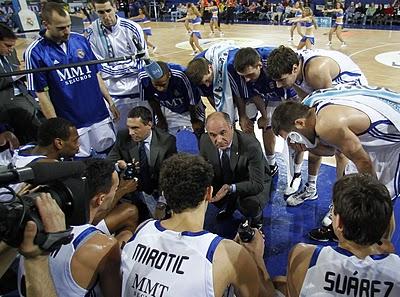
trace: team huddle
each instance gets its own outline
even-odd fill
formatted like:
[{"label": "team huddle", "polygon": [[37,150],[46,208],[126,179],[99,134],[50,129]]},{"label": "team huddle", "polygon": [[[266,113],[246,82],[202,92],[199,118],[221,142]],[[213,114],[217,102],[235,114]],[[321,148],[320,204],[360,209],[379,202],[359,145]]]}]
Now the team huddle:
[{"label": "team huddle", "polygon": [[[117,16],[113,0],[93,0],[99,18],[88,27],[86,36],[71,32],[70,16],[59,3],[48,2],[42,9],[43,31],[24,53],[26,69],[31,69],[128,56],[133,57],[128,60],[72,67],[28,74],[28,88],[38,98],[43,119],[38,128],[37,144],[22,145],[12,158],[13,166],[22,167],[35,162],[75,158],[85,159],[87,168],[85,174],[94,187],[90,200],[89,223],[73,227],[74,240],[49,256],[49,270],[57,296],[233,296],[363,296],[400,296],[400,260],[390,242],[394,229],[393,205],[400,194],[400,93],[368,84],[367,78],[351,58],[338,51],[311,48],[313,15],[299,15],[293,22],[304,21],[308,30],[298,51],[282,45],[278,47],[239,48],[229,42],[219,42],[203,51],[198,40],[199,11],[189,5],[188,18],[194,24],[190,39],[194,57],[186,66],[168,62],[150,60],[144,30],[134,21]],[[287,274],[284,282],[271,279],[264,262],[263,211],[270,198],[272,180],[280,173],[275,150],[277,136],[285,140],[284,154],[288,179],[284,197],[287,206],[294,207],[318,198],[317,183],[322,157],[335,155],[337,180],[333,190],[331,206],[320,227],[309,232],[311,238],[318,241],[339,241],[339,247],[296,244],[289,255]],[[247,220],[254,239],[248,242],[238,235],[233,241],[202,229],[208,203],[218,207],[217,223],[229,220],[237,209]],[[184,154],[176,147],[181,132],[190,131],[198,146],[197,155]],[[21,297],[25,294],[24,257],[20,261],[19,286]],[[304,152],[308,152],[308,178],[302,182]],[[262,131],[262,143],[254,136],[257,128]],[[15,41],[10,33],[5,37]],[[9,88],[17,87],[13,81]]]}]

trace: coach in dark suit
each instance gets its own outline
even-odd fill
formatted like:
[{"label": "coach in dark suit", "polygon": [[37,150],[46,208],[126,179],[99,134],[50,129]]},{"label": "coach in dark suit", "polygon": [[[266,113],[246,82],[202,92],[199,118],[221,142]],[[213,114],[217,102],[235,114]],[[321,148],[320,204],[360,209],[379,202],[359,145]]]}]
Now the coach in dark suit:
[{"label": "coach in dark suit", "polygon": [[212,164],[214,170],[213,191],[213,197],[211,202],[215,204],[220,210],[217,218],[222,218],[229,217],[237,208],[245,216],[250,219],[252,227],[262,227],[262,211],[269,198],[271,183],[271,177],[265,173],[269,173],[260,144],[254,136],[243,133],[234,129],[228,114],[224,113],[216,112],[208,116],[206,123],[207,134],[203,135],[200,142],[200,154]]},{"label": "coach in dark suit", "polygon": [[[41,123],[41,119],[44,119],[40,111],[39,105],[29,93],[23,81],[15,77],[0,77],[0,122],[6,123],[13,128],[16,135],[22,144],[32,141],[36,139],[37,130]],[[0,73],[6,73],[19,70],[19,61],[14,48],[17,38],[13,31],[4,25],[0,24]]]},{"label": "coach in dark suit", "polygon": [[149,208],[151,212],[155,212],[155,202],[153,205],[149,195],[153,196],[156,200],[158,197],[158,181],[160,169],[163,161],[176,152],[176,141],[175,137],[153,126],[151,112],[145,107],[139,106],[134,108],[129,112],[127,120],[127,129],[120,130],[117,135],[117,140],[107,158],[118,163],[119,169],[125,169],[127,163],[135,164],[139,170],[138,179],[139,179],[138,190],[148,194],[145,198],[145,202]]}]

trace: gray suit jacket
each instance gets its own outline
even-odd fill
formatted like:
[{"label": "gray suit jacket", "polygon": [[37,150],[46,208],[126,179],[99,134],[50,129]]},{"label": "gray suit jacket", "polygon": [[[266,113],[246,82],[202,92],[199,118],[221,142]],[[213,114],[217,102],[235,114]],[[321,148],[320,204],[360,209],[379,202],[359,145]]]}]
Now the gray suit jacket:
[{"label": "gray suit jacket", "polygon": [[[11,101],[14,96],[14,92],[13,81],[12,77],[1,77],[0,80],[0,107],[4,107],[4,105],[7,105],[11,103],[13,101]],[[18,69],[17,65],[21,65],[17,57],[15,49],[12,54],[9,56],[5,56],[13,70],[18,70]],[[21,91],[24,96],[28,96],[32,99],[33,99],[29,94],[25,85],[22,81],[20,84],[19,82],[19,87]],[[0,64],[0,73],[4,73],[7,72],[1,62]]]},{"label": "gray suit jacket", "polygon": [[[236,192],[240,197],[255,196],[265,193],[265,190],[269,191],[271,180],[269,176],[265,172],[269,172],[266,166],[266,162],[259,142],[254,136],[235,130],[230,151],[230,163],[234,178],[234,184],[236,184]],[[223,184],[222,179],[222,174],[218,149],[214,145],[207,134],[203,134],[200,141],[200,155],[210,162],[214,170],[214,181],[213,179],[214,195],[220,189]]]},{"label": "gray suit jacket", "polygon": [[[163,161],[173,154],[177,152],[176,145],[176,141],[175,137],[165,132],[158,128],[152,128],[152,139],[150,145],[150,158],[149,163],[151,178],[151,182],[153,186],[153,190],[158,190],[158,182],[159,174]],[[107,158],[112,161],[115,162],[119,160],[123,160],[128,163],[131,163],[133,159],[139,162],[139,143],[133,141],[129,133],[128,129],[123,129],[118,132],[116,142],[114,145]]]}]

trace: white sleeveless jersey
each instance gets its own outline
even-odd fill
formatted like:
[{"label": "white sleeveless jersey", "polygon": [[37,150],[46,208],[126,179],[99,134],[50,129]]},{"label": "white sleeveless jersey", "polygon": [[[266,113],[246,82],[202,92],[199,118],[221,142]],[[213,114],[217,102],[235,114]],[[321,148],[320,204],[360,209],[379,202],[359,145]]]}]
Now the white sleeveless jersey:
[{"label": "white sleeveless jersey", "polygon": [[324,246],[318,246],[314,252],[301,289],[300,296],[307,297],[350,296],[359,297],[364,296],[387,297],[396,297],[400,296],[400,256],[393,254],[381,254],[368,256],[364,259],[359,259],[350,252],[339,247]]},{"label": "white sleeveless jersey", "polygon": [[[101,231],[92,225],[88,224],[78,226],[74,226],[72,232],[74,239],[67,245],[62,245],[60,249],[52,252],[49,258],[49,265],[55,288],[58,296],[81,297],[91,297],[100,296],[98,292],[101,291],[97,288],[97,280],[95,285],[92,289],[88,290],[79,286],[72,277],[71,264],[72,258],[76,250],[92,236]],[[23,257],[21,257],[19,273],[18,272],[19,282],[19,287],[20,295],[23,296],[21,292],[21,281],[24,274],[23,263]]]},{"label": "white sleeveless jersey", "polygon": [[[34,145],[29,144],[19,148],[18,150],[14,151],[14,153],[11,160],[11,164],[16,168],[22,168],[33,162],[38,161],[36,160],[47,158],[47,156],[43,155],[35,155],[25,154],[24,151],[30,149],[28,150],[32,149],[36,146]],[[26,184],[24,183],[18,183],[16,184],[9,185],[14,189],[14,191],[18,193]]]},{"label": "white sleeveless jersey", "polygon": [[15,151],[11,163],[17,168],[21,168],[26,166],[30,163],[36,161],[40,159],[47,158],[47,156],[43,155],[33,155],[25,153],[26,150],[30,150],[34,148],[36,146],[32,144],[28,144],[24,146]]},{"label": "white sleeveless jersey", "polygon": [[[392,98],[390,104],[397,105],[398,115],[395,113],[394,117],[400,118],[400,94],[384,89],[372,89],[372,87],[348,87],[335,88],[318,91],[303,100],[304,104],[315,107],[317,115],[320,110],[326,106],[333,105],[340,105],[354,108],[366,114],[369,118],[371,123],[368,129],[362,133],[357,135],[365,151],[369,154],[379,181],[387,187],[392,197],[395,198],[400,195],[400,130],[388,117],[389,108],[384,102],[385,98]],[[346,169],[346,173],[358,172],[355,165],[352,162]],[[372,101],[378,98],[382,98],[381,104],[377,105],[373,108],[374,104]]]},{"label": "white sleeveless jersey", "polygon": [[122,250],[122,271],[123,275],[122,296],[145,296],[164,297],[169,296],[214,297],[212,261],[214,253],[219,243],[223,238],[206,231],[196,232],[176,232],[163,228],[159,221],[148,221],[140,228]]},{"label": "white sleeveless jersey", "polygon": [[338,51],[318,49],[307,49],[297,51],[303,64],[302,70],[302,74],[303,78],[302,81],[296,81],[295,85],[308,94],[316,90],[303,79],[306,77],[304,72],[308,63],[315,57],[328,57],[334,60],[338,65],[340,69],[338,74],[332,81],[333,86],[340,85],[368,85],[368,81],[357,64],[348,56]]}]

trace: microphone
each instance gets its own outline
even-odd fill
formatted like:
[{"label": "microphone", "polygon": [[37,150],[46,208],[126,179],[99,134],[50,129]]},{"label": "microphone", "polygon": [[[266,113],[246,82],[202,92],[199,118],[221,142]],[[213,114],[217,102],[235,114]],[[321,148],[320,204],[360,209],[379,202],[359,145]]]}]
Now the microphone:
[{"label": "microphone", "polygon": [[26,182],[33,184],[41,184],[50,182],[75,175],[82,174],[86,167],[84,163],[80,161],[68,161],[66,162],[38,162],[26,167],[8,170],[8,171],[0,173],[0,185],[5,185]]},{"label": "microphone", "polygon": [[161,78],[164,74],[162,69],[161,68],[158,64],[158,63],[152,60],[146,56],[146,52],[143,48],[139,41],[137,40],[136,36],[132,36],[132,41],[137,49],[138,53],[137,52],[136,57],[144,61],[146,63],[145,64],[144,68],[146,72],[151,79],[152,80],[157,80]]}]

